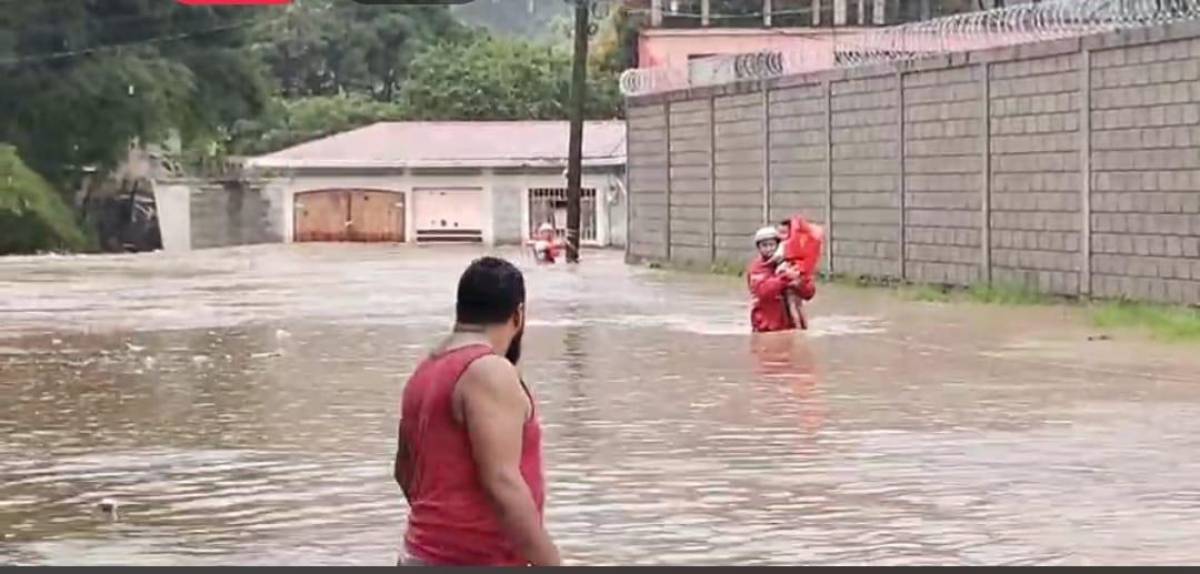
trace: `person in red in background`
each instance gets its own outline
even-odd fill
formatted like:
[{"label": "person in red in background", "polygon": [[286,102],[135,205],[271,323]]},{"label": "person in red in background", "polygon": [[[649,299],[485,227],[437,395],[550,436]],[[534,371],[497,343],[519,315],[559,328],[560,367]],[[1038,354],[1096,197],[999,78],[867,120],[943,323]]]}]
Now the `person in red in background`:
[{"label": "person in red in background", "polygon": [[559,254],[563,246],[561,240],[558,239],[554,228],[550,223],[543,223],[539,228],[537,236],[530,242],[534,253],[535,260],[540,263],[547,263],[552,264],[556,262]]},{"label": "person in red in background", "polygon": [[[764,227],[755,232],[754,241],[757,253],[750,263],[747,270],[748,286],[752,297],[751,316],[751,325],[754,332],[771,332],[797,329],[798,323],[789,313],[785,293],[790,289],[796,289],[802,299],[811,299],[815,292],[813,283],[804,281],[800,268],[789,266],[780,271],[779,267],[782,262],[774,257],[780,243],[778,230],[773,227]],[[802,317],[799,324],[803,325]]]}]

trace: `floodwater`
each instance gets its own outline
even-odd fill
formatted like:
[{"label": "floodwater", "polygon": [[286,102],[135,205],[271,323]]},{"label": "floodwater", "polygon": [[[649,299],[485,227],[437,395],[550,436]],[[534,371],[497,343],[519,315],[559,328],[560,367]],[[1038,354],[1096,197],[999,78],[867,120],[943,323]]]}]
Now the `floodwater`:
[{"label": "floodwater", "polygon": [[[812,310],[814,330],[804,335],[749,337],[743,288],[738,280],[625,267],[616,253],[593,252],[580,268],[526,266],[531,318],[522,370],[542,403],[550,493],[547,524],[570,562],[580,564],[1177,564],[1200,562],[1200,358],[1193,348],[1157,345],[1121,334],[1099,341],[1076,310],[910,303],[876,291],[823,288]],[[272,246],[168,255],[8,258],[0,266],[0,564],[392,564],[402,534],[405,504],[390,477],[398,397],[408,371],[449,324],[456,276],[476,250],[324,245]],[[94,510],[104,497],[120,503],[116,521]]]}]

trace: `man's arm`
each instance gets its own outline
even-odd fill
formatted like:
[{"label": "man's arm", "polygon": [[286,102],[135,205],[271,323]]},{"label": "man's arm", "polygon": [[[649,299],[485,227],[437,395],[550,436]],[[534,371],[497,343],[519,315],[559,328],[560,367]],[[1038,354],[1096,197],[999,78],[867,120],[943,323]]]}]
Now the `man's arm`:
[{"label": "man's arm", "polygon": [[794,275],[788,274],[778,275],[767,269],[758,268],[751,271],[748,278],[750,291],[756,297],[760,299],[768,299],[779,297],[789,285],[794,278]]},{"label": "man's arm", "polygon": [[545,529],[531,493],[520,471],[524,427],[529,411],[529,404],[515,368],[506,360],[497,356],[488,356],[475,361],[463,376],[458,385],[461,401],[463,418],[470,440],[481,483],[490,496],[498,514],[501,526],[524,558],[537,566],[553,566],[562,563],[558,551]]},{"label": "man's arm", "polygon": [[394,477],[397,483],[401,488],[406,498],[409,499],[409,487],[411,483],[411,478],[408,471],[410,467],[410,454],[402,430],[398,434],[398,441],[397,452],[394,465]]}]

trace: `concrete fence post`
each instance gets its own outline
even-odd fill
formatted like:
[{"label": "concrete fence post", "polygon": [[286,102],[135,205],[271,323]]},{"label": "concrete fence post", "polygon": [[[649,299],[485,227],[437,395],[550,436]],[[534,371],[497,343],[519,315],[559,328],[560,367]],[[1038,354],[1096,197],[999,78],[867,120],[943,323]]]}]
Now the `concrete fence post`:
[{"label": "concrete fence post", "polygon": [[1079,294],[1090,295],[1092,291],[1091,230],[1091,136],[1091,83],[1090,78],[1091,64],[1090,49],[1081,48],[1080,107],[1080,191],[1080,206],[1081,216],[1080,247],[1081,267],[1079,281]]},{"label": "concrete fence post", "polygon": [[666,148],[665,153],[666,176],[665,185],[666,207],[665,205],[664,246],[665,259],[669,261],[671,258],[671,241],[672,237],[671,228],[672,179],[671,172],[671,149],[672,145],[671,138],[671,106],[670,102],[663,103],[665,122],[664,131],[665,135],[664,139]]},{"label": "concrete fence post", "polygon": [[985,62],[980,64],[981,82],[981,166],[982,177],[981,186],[981,214],[980,241],[981,255],[980,278],[984,284],[990,284],[992,280],[991,255],[991,192],[992,184],[991,161],[991,136],[990,121],[991,107],[990,103],[991,91],[990,77],[991,69],[991,63]]},{"label": "concrete fence post", "polygon": [[771,202],[770,135],[770,120],[769,89],[763,85],[762,92],[762,191],[763,225],[769,225],[771,218],[770,214]]},{"label": "concrete fence post", "polygon": [[716,139],[715,96],[709,96],[708,101],[708,126],[709,130],[708,139],[708,169],[710,193],[709,200],[709,226],[710,260],[715,263],[717,259],[717,234],[716,230],[717,206]]},{"label": "concrete fence post", "polygon": [[907,222],[906,205],[906,175],[905,128],[904,71],[898,71],[896,75],[897,135],[897,174],[899,235],[898,242],[898,278],[903,281],[907,279],[906,251]]},{"label": "concrete fence post", "polygon": [[833,228],[834,220],[833,195],[833,167],[832,108],[831,81],[823,81],[824,115],[825,191],[825,238],[826,272],[831,275],[835,272]]}]

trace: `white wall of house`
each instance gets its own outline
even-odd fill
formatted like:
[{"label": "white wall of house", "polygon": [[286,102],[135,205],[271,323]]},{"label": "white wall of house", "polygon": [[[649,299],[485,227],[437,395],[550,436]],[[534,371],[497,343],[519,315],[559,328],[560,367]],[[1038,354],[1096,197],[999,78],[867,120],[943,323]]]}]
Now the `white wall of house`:
[{"label": "white wall of house", "polygon": [[[527,236],[530,223],[528,190],[532,188],[557,188],[565,186],[565,179],[560,173],[540,172],[536,173],[514,172],[497,173],[489,168],[475,172],[435,173],[414,172],[369,174],[315,174],[299,173],[273,178],[267,183],[264,192],[272,207],[271,225],[277,228],[286,243],[293,241],[295,222],[295,195],[302,192],[332,189],[356,189],[389,191],[403,194],[405,198],[405,240],[414,243],[416,236],[414,190],[427,189],[479,189],[482,193],[482,239],[487,245],[519,242]],[[597,189],[596,244],[622,246],[625,242],[624,207],[626,199],[620,185],[622,174],[618,167],[607,173],[584,173],[582,187]]]}]

